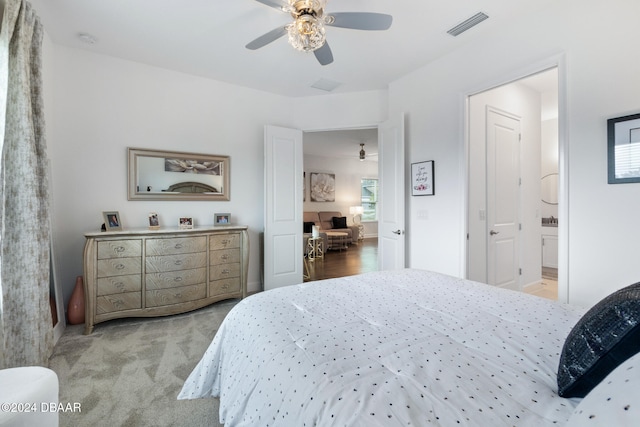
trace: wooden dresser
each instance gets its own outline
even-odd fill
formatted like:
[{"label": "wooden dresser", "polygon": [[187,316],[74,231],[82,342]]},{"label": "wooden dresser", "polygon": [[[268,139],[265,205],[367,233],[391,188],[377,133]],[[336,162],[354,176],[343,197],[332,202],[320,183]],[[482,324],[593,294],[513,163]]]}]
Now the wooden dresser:
[{"label": "wooden dresser", "polygon": [[90,334],[95,324],[116,318],[164,316],[194,310],[224,299],[246,297],[249,247],[247,226],[213,226],[182,230],[171,228],[152,230],[145,229],[87,233],[84,254],[85,326],[85,334]]}]

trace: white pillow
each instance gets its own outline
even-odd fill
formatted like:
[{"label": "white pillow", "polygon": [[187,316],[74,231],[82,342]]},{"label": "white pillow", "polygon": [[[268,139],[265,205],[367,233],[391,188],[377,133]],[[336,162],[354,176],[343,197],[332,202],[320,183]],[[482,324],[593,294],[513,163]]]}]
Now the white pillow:
[{"label": "white pillow", "polygon": [[633,356],[620,365],[592,390],[588,393],[576,408],[565,427],[587,427],[594,426],[611,427],[638,426],[640,418],[640,353]]}]

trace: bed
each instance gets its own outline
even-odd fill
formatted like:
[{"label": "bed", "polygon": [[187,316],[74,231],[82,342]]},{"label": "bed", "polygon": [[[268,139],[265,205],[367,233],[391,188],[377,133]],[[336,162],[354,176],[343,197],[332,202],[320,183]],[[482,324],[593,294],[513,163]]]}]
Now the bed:
[{"label": "bed", "polygon": [[427,271],[407,269],[373,273],[301,284],[272,290],[254,295],[238,303],[226,317],[206,352],[185,382],[178,399],[219,397],[219,421],[227,426],[443,426],[462,425],[485,426],[546,426],[567,424],[575,413],[588,419],[591,413],[578,406],[583,399],[560,397],[556,377],[566,338],[585,312],[550,300]]}]

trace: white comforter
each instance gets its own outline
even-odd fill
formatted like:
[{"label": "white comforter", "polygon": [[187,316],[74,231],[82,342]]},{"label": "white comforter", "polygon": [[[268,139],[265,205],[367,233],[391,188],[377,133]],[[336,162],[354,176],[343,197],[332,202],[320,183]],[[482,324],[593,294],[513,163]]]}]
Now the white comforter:
[{"label": "white comforter", "polygon": [[188,399],[215,396],[220,398],[220,421],[227,426],[425,426],[429,425],[524,426],[562,425],[567,421],[578,402],[557,396],[556,373],[563,341],[581,315],[567,306],[540,298],[430,272],[409,269],[400,271],[380,272],[291,286],[254,295],[240,302],[227,316],[208,349],[185,383],[178,399]]}]

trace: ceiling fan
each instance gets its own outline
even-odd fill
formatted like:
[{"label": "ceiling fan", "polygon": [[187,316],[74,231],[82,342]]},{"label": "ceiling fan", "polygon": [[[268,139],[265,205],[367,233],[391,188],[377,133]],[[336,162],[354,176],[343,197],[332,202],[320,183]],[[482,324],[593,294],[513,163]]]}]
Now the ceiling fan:
[{"label": "ceiling fan", "polygon": [[278,27],[257,38],[246,45],[247,49],[256,50],[288,34],[289,43],[297,50],[308,52],[312,51],[321,65],[326,65],[333,62],[333,55],[326,40],[325,31],[325,26],[362,30],[387,30],[391,26],[392,16],[385,14],[365,12],[337,12],[330,15],[325,15],[323,10],[327,0],[255,0],[260,3],[290,14],[295,20],[287,25]]}]

